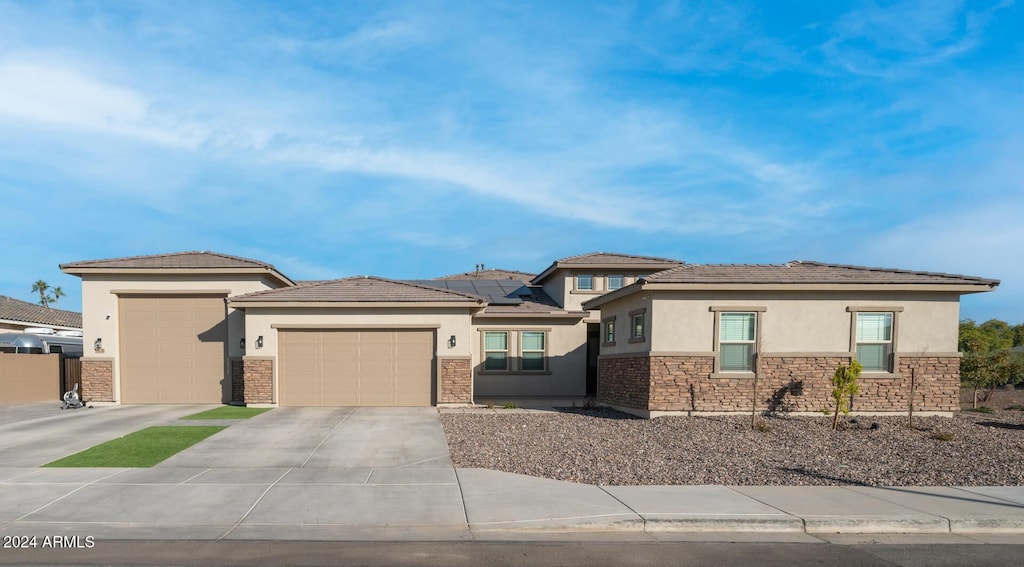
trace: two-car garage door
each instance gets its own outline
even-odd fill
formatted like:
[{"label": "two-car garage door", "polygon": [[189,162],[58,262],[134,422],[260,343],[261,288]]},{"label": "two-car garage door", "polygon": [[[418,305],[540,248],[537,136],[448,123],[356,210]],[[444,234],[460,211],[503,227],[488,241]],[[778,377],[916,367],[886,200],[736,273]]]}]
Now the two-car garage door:
[{"label": "two-car garage door", "polygon": [[364,330],[338,329],[280,329],[278,333],[278,349],[279,403],[283,406],[430,406],[432,401],[434,333],[429,330],[368,329]]}]

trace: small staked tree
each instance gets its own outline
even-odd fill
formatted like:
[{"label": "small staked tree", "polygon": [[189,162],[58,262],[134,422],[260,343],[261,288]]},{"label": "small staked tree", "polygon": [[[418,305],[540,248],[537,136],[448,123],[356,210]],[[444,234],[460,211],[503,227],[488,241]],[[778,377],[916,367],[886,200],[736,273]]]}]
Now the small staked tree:
[{"label": "small staked tree", "polygon": [[757,429],[757,413],[758,383],[762,373],[762,362],[763,342],[760,334],[758,334],[755,341],[754,370],[752,400],[751,429]]},{"label": "small staked tree", "polygon": [[854,358],[849,366],[845,365],[839,365],[832,378],[833,389],[831,393],[831,399],[834,405],[832,429],[837,431],[840,413],[847,416],[850,411],[850,402],[852,397],[860,392],[857,381],[862,371],[862,365]]},{"label": "small staked tree", "polygon": [[65,297],[67,295],[61,290],[63,289],[59,286],[52,288],[52,299],[54,302],[54,307],[59,310],[59,301],[61,297]]},{"label": "small staked tree", "polygon": [[39,304],[45,307],[49,307],[49,303],[52,299],[47,294],[50,288],[48,283],[41,279],[33,284],[32,288],[32,292],[38,292],[40,296]]}]

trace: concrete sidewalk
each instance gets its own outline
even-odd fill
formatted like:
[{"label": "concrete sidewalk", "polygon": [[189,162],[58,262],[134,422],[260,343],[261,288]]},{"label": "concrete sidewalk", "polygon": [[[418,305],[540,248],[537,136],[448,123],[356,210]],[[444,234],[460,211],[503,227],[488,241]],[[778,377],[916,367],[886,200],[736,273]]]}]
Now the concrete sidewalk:
[{"label": "concrete sidewalk", "polygon": [[823,534],[867,534],[1002,535],[1000,541],[1024,541],[1024,487],[950,488],[661,486],[653,487],[598,487],[478,469],[424,468],[371,469],[158,467],[147,469],[53,469],[0,467],[0,535],[76,535],[107,539],[430,540],[545,539],[555,534],[612,539],[729,533],[736,535],[780,535],[791,541]]}]

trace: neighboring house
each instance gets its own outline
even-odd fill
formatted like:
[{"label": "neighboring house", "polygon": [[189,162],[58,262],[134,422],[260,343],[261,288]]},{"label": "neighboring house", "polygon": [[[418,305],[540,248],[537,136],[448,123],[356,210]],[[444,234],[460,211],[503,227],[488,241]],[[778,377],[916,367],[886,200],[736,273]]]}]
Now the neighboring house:
[{"label": "neighboring house", "polygon": [[15,332],[23,332],[25,328],[44,327],[56,330],[68,330],[77,331],[82,330],[82,314],[77,312],[49,308],[5,296],[0,295],[0,333]]},{"label": "neighboring house", "polygon": [[[557,260],[539,274],[486,269],[429,280],[401,281],[369,276],[296,283],[263,262],[204,251],[68,263],[60,268],[82,278],[87,355],[83,360],[83,389],[88,400],[128,403],[237,403],[306,406],[467,404],[478,398],[541,396],[595,398],[641,415],[662,411],[746,411],[756,340],[744,337],[761,334],[764,362],[775,364],[765,389],[783,378],[789,386],[802,376],[804,392],[818,393],[809,383],[833,372],[833,364],[859,349],[862,358],[891,356],[900,369],[920,360],[919,391],[927,393],[937,379],[937,395],[926,394],[923,410],[948,411],[949,390],[959,383],[956,344],[959,294],[990,290],[999,282],[974,278],[805,263],[742,267],[740,275],[719,273],[736,267],[689,266],[675,260],[601,252]],[[901,373],[886,371],[868,391],[872,409],[900,410]],[[854,341],[849,334],[859,328],[877,330],[876,341]],[[720,323],[731,331],[720,335]]]}]

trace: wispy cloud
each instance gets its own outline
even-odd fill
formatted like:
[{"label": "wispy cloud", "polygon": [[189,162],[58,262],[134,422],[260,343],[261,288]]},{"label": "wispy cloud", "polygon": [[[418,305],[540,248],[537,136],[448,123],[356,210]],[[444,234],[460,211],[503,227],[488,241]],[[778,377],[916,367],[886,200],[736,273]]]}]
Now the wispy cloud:
[{"label": "wispy cloud", "polygon": [[831,61],[852,73],[878,77],[899,78],[916,69],[936,65],[965,54],[978,46],[984,28],[999,10],[1012,5],[1012,1],[1006,0],[981,6],[956,0],[906,0],[882,6],[871,2],[842,16],[834,25],[834,36],[821,47]]}]

